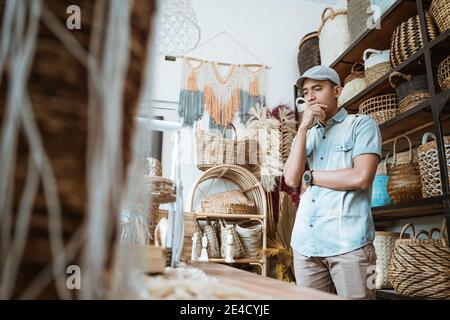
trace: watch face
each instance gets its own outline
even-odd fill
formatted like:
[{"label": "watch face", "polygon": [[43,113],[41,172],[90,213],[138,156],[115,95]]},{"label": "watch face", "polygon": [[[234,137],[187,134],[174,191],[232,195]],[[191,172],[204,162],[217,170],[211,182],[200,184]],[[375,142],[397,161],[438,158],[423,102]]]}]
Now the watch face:
[{"label": "watch face", "polygon": [[304,175],[304,179],[305,183],[310,183],[311,179],[311,174],[308,172],[307,171]]}]

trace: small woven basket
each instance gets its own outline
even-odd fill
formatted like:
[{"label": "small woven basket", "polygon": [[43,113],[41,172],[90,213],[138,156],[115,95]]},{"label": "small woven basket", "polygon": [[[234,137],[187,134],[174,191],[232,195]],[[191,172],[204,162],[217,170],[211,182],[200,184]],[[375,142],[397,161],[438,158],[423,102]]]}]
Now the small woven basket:
[{"label": "small woven basket", "polygon": [[[361,62],[357,62],[352,65],[351,73],[345,78],[344,82],[344,86],[341,93],[339,97],[339,101],[340,105],[343,105],[353,97],[362,91],[367,87],[367,83],[365,77],[364,66]],[[358,66],[361,70],[358,70]]]},{"label": "small woven basket", "polygon": [[248,221],[236,225],[236,231],[240,238],[243,246],[244,247],[245,257],[250,258],[257,258],[258,253],[262,247],[262,227],[260,223],[253,221]]},{"label": "small woven basket", "polygon": [[398,113],[398,109],[397,98],[396,94],[388,94],[374,97],[367,100],[362,103],[359,108],[359,113],[368,115],[375,119],[378,125],[379,125],[395,117]]},{"label": "small woven basket", "polygon": [[299,50],[298,54],[297,59],[299,69],[299,73],[301,76],[304,72],[313,67],[321,64],[319,44],[318,32],[317,31],[306,34],[302,39],[299,45]]},{"label": "small woven basket", "polygon": [[368,86],[372,85],[374,83],[379,79],[390,72],[391,70],[391,64],[388,62],[384,62],[377,64],[367,69],[365,75]]},{"label": "small woven basket", "polygon": [[202,212],[210,213],[231,214],[255,214],[255,206],[254,202],[247,198],[243,192],[236,190],[228,191],[216,193],[209,196],[201,201],[201,208]]},{"label": "small woven basket", "polygon": [[450,2],[447,0],[433,0],[430,6],[430,12],[439,28],[440,32],[442,33],[449,29],[450,29]]},{"label": "small woven basket", "polygon": [[[424,43],[421,31],[419,15],[416,15],[402,22],[394,31],[391,40],[391,51],[390,58],[392,66],[395,67],[399,65],[423,47],[423,43]],[[438,33],[438,29],[435,24],[429,13],[427,11],[425,14],[428,37],[430,41],[437,37]]]},{"label": "small woven basket", "polygon": [[383,206],[384,205],[391,204],[392,202],[387,191],[387,184],[389,179],[388,172],[387,162],[389,158],[389,152],[385,159],[381,161],[377,168],[376,174],[373,182],[372,187],[371,207]]},{"label": "small woven basket", "polygon": [[394,249],[395,244],[395,240],[399,238],[400,234],[396,232],[376,231],[374,241],[373,243],[375,248],[377,259],[376,264],[376,268],[377,274],[375,283],[377,289],[386,289],[393,288],[389,281],[389,272],[391,261],[392,256]]},{"label": "small woven basket", "polygon": [[430,98],[430,94],[428,90],[427,75],[408,75],[398,72],[391,72],[389,79],[390,85],[396,90],[399,102],[399,112],[402,113],[407,111],[411,109]]},{"label": "small woven basket", "polygon": [[227,241],[227,232],[231,232],[233,240],[232,248],[233,254],[233,258],[239,258],[245,255],[245,250],[242,243],[236,230],[236,226],[232,224],[226,224],[226,223],[222,218],[220,221],[221,253],[221,257],[225,259],[226,253]]},{"label": "small woven basket", "polygon": [[[417,148],[419,162],[419,166],[422,189],[422,197],[425,198],[433,197],[442,195],[442,188],[440,170],[438,154],[436,141],[436,136],[432,133],[427,132],[423,136],[422,141],[422,145]],[[445,150],[447,162],[448,173],[449,183],[450,181],[450,136],[445,136],[444,139]],[[433,137],[434,141],[428,141],[428,137]]]},{"label": "small woven basket", "polygon": [[[413,152],[411,141],[406,135],[397,137],[394,141],[394,154],[393,156],[394,160],[389,172],[390,176],[387,187],[388,193],[394,204],[395,203],[406,201],[420,199],[421,197],[421,187],[419,167],[418,163],[414,161]],[[396,145],[399,138],[404,138],[408,140],[409,145],[408,158],[407,163],[399,162],[396,151]]]},{"label": "small woven basket", "polygon": [[[236,128],[230,123],[224,128],[222,136],[216,135],[203,130],[199,130],[197,125],[195,137],[196,138],[197,158],[197,166],[199,169],[204,171],[218,165],[226,164],[243,166],[253,172],[257,164],[257,156],[252,156],[257,154],[257,141],[248,138],[240,139],[237,138]],[[232,139],[224,138],[227,127],[232,127],[235,137]]]},{"label": "small woven basket", "polygon": [[[425,231],[421,231],[416,236],[413,224],[406,224],[400,234],[400,238],[396,240],[389,273],[389,281],[397,292],[404,295],[423,298],[440,299],[450,299],[450,253],[448,239],[445,233],[445,220],[444,218],[440,230],[436,228],[431,229],[429,233]],[[405,232],[410,226],[413,232],[410,239],[405,239],[403,236]],[[440,235],[439,239],[433,239],[432,236],[435,231],[439,231]],[[428,239],[419,239],[419,235],[423,233],[428,235]]]},{"label": "small woven basket", "polygon": [[450,54],[448,57],[439,64],[438,73],[438,81],[440,86],[442,90],[450,89]]}]

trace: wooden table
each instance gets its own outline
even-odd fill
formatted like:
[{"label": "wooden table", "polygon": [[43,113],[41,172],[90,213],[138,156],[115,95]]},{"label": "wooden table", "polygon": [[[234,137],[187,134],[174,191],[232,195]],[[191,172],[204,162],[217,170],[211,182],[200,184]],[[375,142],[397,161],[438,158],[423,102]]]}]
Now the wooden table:
[{"label": "wooden table", "polygon": [[267,277],[263,277],[257,274],[231,267],[223,264],[199,262],[189,262],[190,265],[201,270],[208,275],[215,278],[222,283],[238,287],[272,297],[273,299],[286,300],[328,300],[343,299],[335,295],[308,288],[302,288],[295,285]]}]

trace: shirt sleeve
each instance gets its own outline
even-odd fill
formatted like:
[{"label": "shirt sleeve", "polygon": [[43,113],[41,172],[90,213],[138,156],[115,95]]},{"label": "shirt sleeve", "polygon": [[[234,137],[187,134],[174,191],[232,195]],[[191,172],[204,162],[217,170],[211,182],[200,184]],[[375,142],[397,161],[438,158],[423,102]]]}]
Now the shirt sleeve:
[{"label": "shirt sleeve", "polygon": [[360,114],[361,119],[357,124],[355,130],[355,140],[354,145],[353,158],[354,158],[362,154],[374,154],[378,155],[380,160],[382,156],[381,152],[382,144],[382,139],[380,130],[377,124],[374,119],[368,116],[361,116]]}]

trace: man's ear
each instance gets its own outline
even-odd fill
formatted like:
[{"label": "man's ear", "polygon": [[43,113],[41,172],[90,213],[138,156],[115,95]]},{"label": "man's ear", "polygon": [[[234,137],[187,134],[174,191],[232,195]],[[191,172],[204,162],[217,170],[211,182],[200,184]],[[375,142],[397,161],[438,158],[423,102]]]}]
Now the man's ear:
[{"label": "man's ear", "polygon": [[342,87],[338,85],[337,84],[334,88],[334,94],[337,99],[341,94],[342,92]]}]

